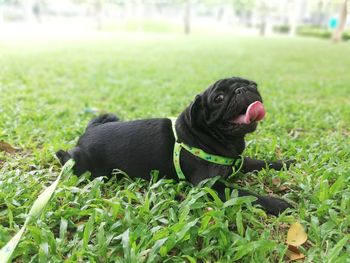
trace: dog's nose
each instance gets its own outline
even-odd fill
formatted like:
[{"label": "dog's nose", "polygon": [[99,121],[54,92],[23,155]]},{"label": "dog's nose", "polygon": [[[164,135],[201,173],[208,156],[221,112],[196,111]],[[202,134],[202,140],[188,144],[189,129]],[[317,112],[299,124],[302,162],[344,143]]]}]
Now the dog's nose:
[{"label": "dog's nose", "polygon": [[244,87],[239,87],[241,88],[237,88],[235,91],[235,94],[238,95],[242,94],[246,92],[246,88]]}]

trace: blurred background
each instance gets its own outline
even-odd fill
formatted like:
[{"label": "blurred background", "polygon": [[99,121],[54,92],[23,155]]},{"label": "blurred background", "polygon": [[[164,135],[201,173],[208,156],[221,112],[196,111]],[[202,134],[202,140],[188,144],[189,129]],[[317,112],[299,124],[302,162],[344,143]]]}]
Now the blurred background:
[{"label": "blurred background", "polygon": [[0,0],[0,33],[2,38],[45,37],[50,37],[66,35],[77,36],[81,34],[94,31],[109,32],[167,33],[188,34],[222,33],[246,35],[278,35],[283,34],[293,36],[299,35],[333,39],[335,42],[350,39],[350,22],[346,20],[347,16],[347,0],[62,0],[58,1],[50,0]]}]

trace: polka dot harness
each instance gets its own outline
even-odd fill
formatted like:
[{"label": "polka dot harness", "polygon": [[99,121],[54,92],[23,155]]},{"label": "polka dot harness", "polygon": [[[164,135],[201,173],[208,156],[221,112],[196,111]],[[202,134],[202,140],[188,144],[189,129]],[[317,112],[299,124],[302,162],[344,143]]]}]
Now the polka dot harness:
[{"label": "polka dot harness", "polygon": [[193,155],[205,161],[221,165],[231,166],[234,174],[238,173],[241,168],[243,164],[242,157],[237,159],[225,157],[207,153],[201,149],[186,145],[182,142],[178,142],[178,139],[175,127],[176,120],[175,118],[171,118],[172,123],[172,127],[175,139],[174,149],[173,156],[173,161],[174,165],[177,175],[180,180],[185,180],[186,178],[181,168],[180,159],[180,155],[181,149],[184,149]]}]

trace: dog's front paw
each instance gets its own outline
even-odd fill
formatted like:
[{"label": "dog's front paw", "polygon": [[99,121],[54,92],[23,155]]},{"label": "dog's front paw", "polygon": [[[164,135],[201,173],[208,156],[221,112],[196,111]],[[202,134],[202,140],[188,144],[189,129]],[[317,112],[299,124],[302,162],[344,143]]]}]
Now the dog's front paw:
[{"label": "dog's front paw", "polygon": [[289,160],[279,160],[275,162],[273,162],[269,164],[269,168],[276,170],[282,170],[284,167],[285,165],[286,169],[289,169],[292,164],[296,163],[296,160],[295,159],[291,159]]},{"label": "dog's front paw", "polygon": [[287,169],[289,169],[291,165],[296,163],[296,160],[294,159],[291,159],[287,160],[283,161],[283,162],[286,166]]},{"label": "dog's front paw", "polygon": [[277,216],[282,213],[288,208],[292,208],[292,205],[285,201],[281,199],[273,197],[265,196],[266,197],[262,197],[261,204],[266,212],[269,214],[271,214]]}]

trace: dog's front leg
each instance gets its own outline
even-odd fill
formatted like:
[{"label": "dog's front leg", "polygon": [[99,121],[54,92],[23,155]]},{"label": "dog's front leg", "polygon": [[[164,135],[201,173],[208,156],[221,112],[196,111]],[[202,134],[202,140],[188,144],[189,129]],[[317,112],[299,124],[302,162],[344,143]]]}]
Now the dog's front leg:
[{"label": "dog's front leg", "polygon": [[[287,202],[281,199],[273,197],[267,196],[260,196],[258,195],[245,190],[240,189],[236,189],[238,190],[238,195],[239,197],[244,196],[253,196],[257,198],[258,199],[251,204],[256,205],[260,205],[264,211],[265,211],[269,214],[276,215],[276,216],[280,214],[288,208],[292,208],[292,206]],[[220,198],[224,201],[226,201],[225,192],[225,188],[227,188],[227,186],[223,183],[219,181],[218,181],[211,187],[215,190],[216,190]]]},{"label": "dog's front leg", "polygon": [[[259,205],[269,214],[278,215],[288,208],[293,207],[289,203],[281,199],[273,197],[267,196],[261,196],[242,189],[238,189],[238,197],[245,196],[253,196],[258,199],[251,204],[255,205]],[[196,172],[192,173],[192,176],[187,179],[194,185],[196,185],[203,180],[214,177],[215,176],[203,176],[208,174],[208,172],[212,166],[208,165],[201,168],[200,170],[198,166]],[[225,202],[226,201],[225,192],[225,188],[228,188],[224,183],[220,181],[216,181],[211,188],[217,192],[220,199]],[[215,167],[213,171],[210,171],[210,174],[217,174],[217,167]],[[262,162],[265,164],[265,162],[261,161]],[[189,175],[189,170],[188,173]]]},{"label": "dog's front leg", "polygon": [[245,157],[243,162],[242,171],[244,173],[258,171],[268,168],[276,170],[282,170],[285,164],[286,169],[289,169],[290,165],[296,162],[294,160],[290,160],[282,161],[281,160],[274,162],[269,162],[262,160],[254,159],[247,157]]}]

